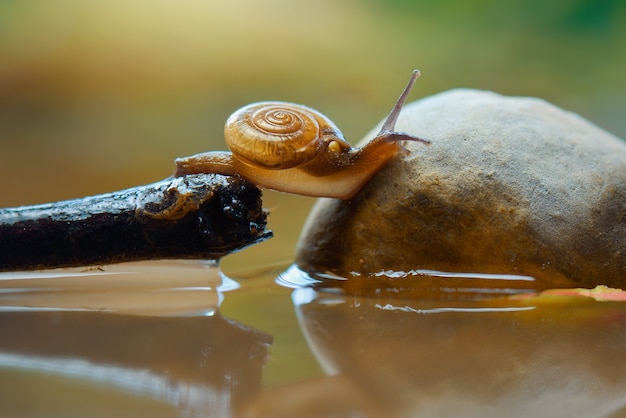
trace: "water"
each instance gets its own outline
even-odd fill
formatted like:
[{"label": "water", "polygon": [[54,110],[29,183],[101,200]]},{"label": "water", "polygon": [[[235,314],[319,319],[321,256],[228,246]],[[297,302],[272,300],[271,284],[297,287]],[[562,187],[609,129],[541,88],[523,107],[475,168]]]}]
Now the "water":
[{"label": "water", "polygon": [[[626,303],[615,300],[624,295],[601,290],[594,297],[553,293],[540,295],[523,291],[473,292],[467,287],[455,293],[446,282],[444,292],[406,293],[410,287],[375,285],[358,292],[334,277],[313,277],[287,265],[256,272],[247,277],[228,278],[215,264],[176,261],[120,264],[92,269],[0,274],[0,416],[40,417],[129,416],[137,417],[396,416],[476,416],[617,417],[626,415]],[[384,280],[407,280],[407,274],[385,274]],[[504,277],[497,280],[526,282],[526,277]]]}]

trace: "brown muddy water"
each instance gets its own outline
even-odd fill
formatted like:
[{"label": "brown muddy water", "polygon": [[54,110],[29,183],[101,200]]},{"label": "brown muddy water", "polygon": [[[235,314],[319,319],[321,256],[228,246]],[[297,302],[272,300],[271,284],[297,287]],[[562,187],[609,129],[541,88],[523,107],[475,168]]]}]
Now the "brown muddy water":
[{"label": "brown muddy water", "polygon": [[[227,277],[216,264],[202,262],[164,261],[122,264],[95,268],[0,274],[0,417],[214,417],[247,416],[261,417],[348,416],[449,417],[453,416],[626,417],[626,303],[579,295],[538,295],[524,291],[524,277],[496,277],[502,285],[487,291],[450,282],[433,292],[407,292],[407,277],[391,277],[402,286],[374,284],[365,292],[346,291],[337,277],[312,277],[288,265],[261,270],[244,277]],[[453,278],[470,284],[476,277]],[[518,282],[518,286],[506,286],[506,280]]]}]

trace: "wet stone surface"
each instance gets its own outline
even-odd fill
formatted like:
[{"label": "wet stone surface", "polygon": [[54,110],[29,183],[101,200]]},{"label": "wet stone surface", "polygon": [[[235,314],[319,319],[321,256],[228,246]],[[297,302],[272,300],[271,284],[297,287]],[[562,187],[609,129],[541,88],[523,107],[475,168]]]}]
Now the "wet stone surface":
[{"label": "wet stone surface", "polygon": [[[457,89],[426,98],[405,106],[398,123],[397,129],[433,141],[430,146],[414,143],[407,144],[410,154],[396,159],[386,167],[352,200],[321,199],[311,213],[298,245],[297,264],[308,271],[329,271],[345,276],[354,273],[365,275],[385,270],[404,271],[427,269],[452,272],[471,272],[530,275],[537,279],[540,287],[607,285],[617,287],[626,286],[626,142],[577,115],[535,98],[507,97],[484,91]],[[368,141],[375,129],[363,141]]]}]

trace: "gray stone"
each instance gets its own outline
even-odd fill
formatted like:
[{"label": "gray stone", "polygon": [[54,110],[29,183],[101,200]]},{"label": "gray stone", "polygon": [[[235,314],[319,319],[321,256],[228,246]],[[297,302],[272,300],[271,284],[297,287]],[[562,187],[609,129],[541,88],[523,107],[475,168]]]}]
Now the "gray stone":
[{"label": "gray stone", "polygon": [[[621,288],[626,284],[626,142],[603,130],[579,116],[536,98],[506,97],[490,92],[457,88],[406,105],[399,119],[396,129],[433,141],[429,147],[416,142],[407,144],[410,154],[399,157],[379,172],[357,196],[349,201],[322,199],[316,204],[302,233],[297,252],[297,264],[307,271],[330,271],[341,275],[377,273],[384,270],[403,271],[426,269],[450,272],[470,272],[531,275],[546,286],[594,286],[598,283]],[[375,128],[363,141],[374,137]]]}]

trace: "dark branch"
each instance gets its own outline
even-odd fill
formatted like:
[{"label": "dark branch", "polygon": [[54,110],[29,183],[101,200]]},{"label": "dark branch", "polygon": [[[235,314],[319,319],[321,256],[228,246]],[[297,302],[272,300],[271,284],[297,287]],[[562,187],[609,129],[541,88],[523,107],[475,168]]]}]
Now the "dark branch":
[{"label": "dark branch", "polygon": [[271,237],[271,231],[266,231],[266,215],[261,206],[261,191],[253,185],[236,177],[228,177],[212,174],[199,174],[176,178],[169,178],[156,183],[107,194],[47,204],[0,209],[0,270],[19,270],[100,264],[149,259],[216,259],[247,246]]}]

